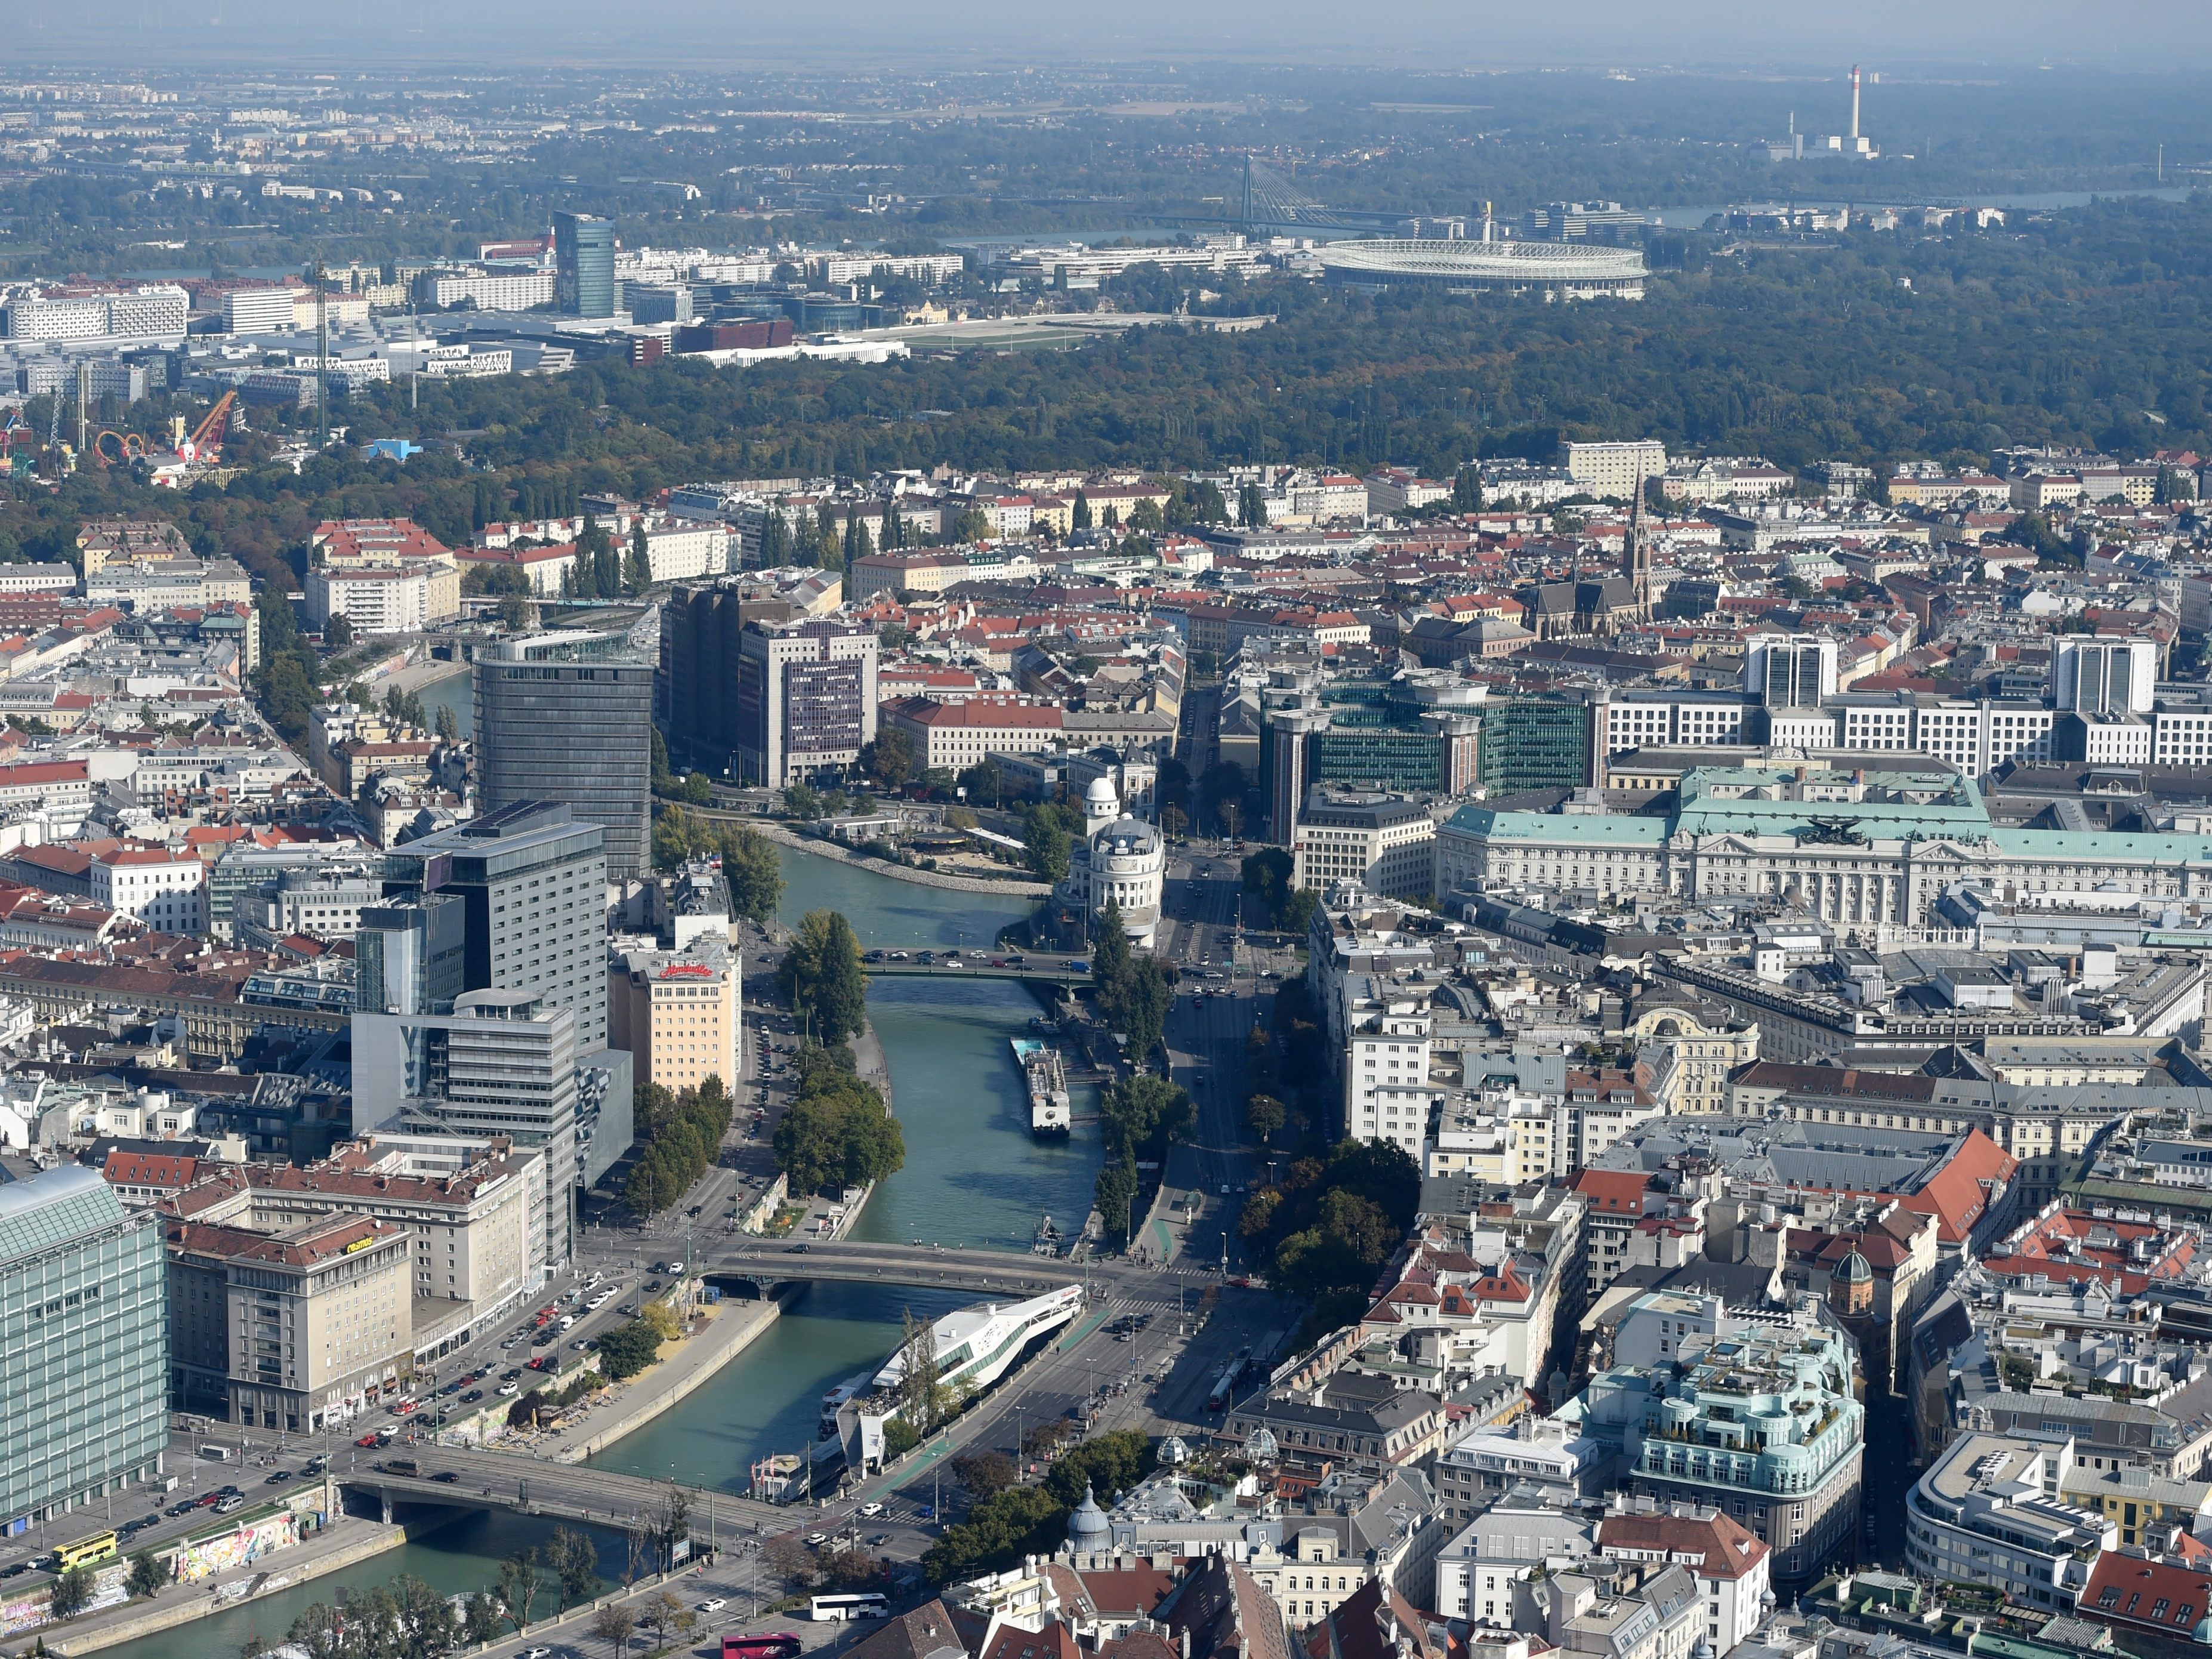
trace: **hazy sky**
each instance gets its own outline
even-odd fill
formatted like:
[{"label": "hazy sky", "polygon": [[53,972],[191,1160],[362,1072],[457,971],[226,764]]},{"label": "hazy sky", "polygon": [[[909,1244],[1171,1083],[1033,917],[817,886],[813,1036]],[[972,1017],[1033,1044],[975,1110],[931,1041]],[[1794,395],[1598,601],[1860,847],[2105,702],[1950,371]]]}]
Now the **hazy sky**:
[{"label": "hazy sky", "polygon": [[2212,58],[2212,4],[2202,0],[1857,0],[1819,7],[1767,0],[1398,0],[1380,7],[1323,0],[840,0],[829,3],[727,4],[702,0],[397,0],[363,8],[276,0],[122,0],[89,9],[59,0],[27,0],[10,43],[19,62],[54,55],[110,57],[115,66],[158,61],[179,51],[241,58],[276,48],[289,59],[328,56],[331,68],[428,59],[453,70],[492,72],[517,59],[744,64],[822,54],[890,66],[963,59],[1001,64],[1025,58],[1158,59],[1184,52],[1325,67],[1334,63],[1391,63],[1444,70],[1557,64],[1803,67],[1854,60],[1903,70],[2089,66],[2199,74]]}]

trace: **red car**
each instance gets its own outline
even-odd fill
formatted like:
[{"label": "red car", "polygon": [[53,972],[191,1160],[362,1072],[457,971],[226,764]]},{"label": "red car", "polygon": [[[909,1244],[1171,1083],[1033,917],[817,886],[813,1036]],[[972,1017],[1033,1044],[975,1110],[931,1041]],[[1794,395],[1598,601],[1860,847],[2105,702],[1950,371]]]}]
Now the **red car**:
[{"label": "red car", "polygon": [[363,1448],[374,1448],[378,1443],[378,1436],[372,1433],[360,1437],[356,1442],[356,1446]]}]

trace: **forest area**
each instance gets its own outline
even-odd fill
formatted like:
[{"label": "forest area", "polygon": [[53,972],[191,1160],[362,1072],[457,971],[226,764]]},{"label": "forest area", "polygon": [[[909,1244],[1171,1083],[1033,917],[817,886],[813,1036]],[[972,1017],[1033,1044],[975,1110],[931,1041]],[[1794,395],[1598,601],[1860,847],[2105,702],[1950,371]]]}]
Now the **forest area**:
[{"label": "forest area", "polygon": [[[1273,325],[1234,336],[1152,326],[1069,352],[920,356],[881,365],[787,361],[733,371],[679,360],[642,368],[599,362],[554,378],[503,377],[425,384],[418,411],[401,386],[371,386],[346,412],[363,435],[463,436],[461,452],[369,463],[336,450],[304,467],[255,465],[223,489],[204,484],[180,500],[118,469],[81,471],[57,489],[19,479],[0,510],[0,558],[69,557],[81,519],[125,511],[179,517],[198,550],[235,557],[264,580],[295,580],[313,524],[328,517],[409,515],[450,544],[508,515],[573,512],[581,493],[641,496],[686,482],[768,476],[853,477],[895,467],[981,471],[1049,465],[1183,469],[1268,460],[1358,469],[1389,461],[1443,477],[1475,454],[1543,454],[1565,437],[1658,436],[1674,451],[1760,453],[1787,467],[1832,457],[1881,464],[1912,456],[1976,461],[2006,443],[2083,444],[2127,455],[2212,444],[2206,278],[2212,277],[2212,204],[2134,200],[2042,216],[1999,232],[1925,237],[1855,234],[1833,248],[1747,252],[1654,281],[1645,303],[1565,305],[1348,292],[1278,277],[1223,296],[1223,308],[1272,313]],[[152,399],[131,415],[151,424],[167,411]],[[264,432],[243,453],[270,453]]]}]

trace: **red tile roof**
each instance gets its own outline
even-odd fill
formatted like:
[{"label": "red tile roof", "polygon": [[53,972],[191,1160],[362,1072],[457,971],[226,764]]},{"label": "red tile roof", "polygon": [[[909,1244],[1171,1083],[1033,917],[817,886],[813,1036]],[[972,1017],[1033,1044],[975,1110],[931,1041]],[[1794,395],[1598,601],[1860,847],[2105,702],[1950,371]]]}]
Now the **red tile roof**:
[{"label": "red tile roof", "polygon": [[110,1184],[148,1188],[181,1188],[195,1180],[199,1161],[194,1156],[118,1150],[110,1152],[103,1170],[103,1176]]},{"label": "red tile roof", "polygon": [[1584,1169],[1577,1175],[1571,1188],[1589,1199],[1591,1212],[1640,1215],[1650,1178],[1644,1173]]},{"label": "red tile roof", "polygon": [[2185,1640],[2212,1608],[2212,1580],[2201,1568],[2140,1558],[2113,1550],[2101,1553],[2079,1595],[2076,1610],[2079,1616],[2136,1629],[2162,1632]]},{"label": "red tile roof", "polygon": [[1729,1516],[1715,1512],[1701,1518],[1674,1515],[1609,1514],[1601,1521],[1596,1539],[1601,1553],[1619,1559],[1670,1560],[1694,1565],[1699,1577],[1718,1579],[1740,1577],[1751,1571],[1769,1554],[1769,1547]]}]

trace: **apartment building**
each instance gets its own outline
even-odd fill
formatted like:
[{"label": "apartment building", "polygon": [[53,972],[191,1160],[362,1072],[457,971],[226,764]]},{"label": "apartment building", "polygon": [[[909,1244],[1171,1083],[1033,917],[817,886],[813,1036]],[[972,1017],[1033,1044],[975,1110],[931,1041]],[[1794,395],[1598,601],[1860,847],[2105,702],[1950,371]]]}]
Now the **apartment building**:
[{"label": "apartment building", "polygon": [[1668,462],[1664,444],[1656,439],[1624,441],[1571,442],[1565,445],[1565,470],[1583,492],[1607,500],[1631,501],[1642,490],[1647,480],[1664,474]]},{"label": "apartment building", "polygon": [[2118,1547],[2118,1522],[2060,1498],[2075,1465],[2075,1443],[2063,1436],[2027,1438],[2008,1433],[1963,1433],[1941,1453],[1908,1493],[1905,1506],[1905,1563],[1911,1571],[1936,1580],[1990,1585],[2017,1603],[2057,1611],[2069,1608],[2086,1583],[2094,1552]]},{"label": "apartment building", "polygon": [[208,927],[205,886],[207,866],[195,854],[163,848],[125,847],[94,856],[88,868],[93,902],[117,914],[131,917],[159,932],[184,934],[204,933]]},{"label": "apartment building", "polygon": [[410,1234],[405,1249],[407,1294],[419,1301],[463,1304],[476,1322],[495,1321],[540,1283],[545,1255],[543,1237],[546,1162],[541,1154],[504,1136],[410,1135],[402,1132],[341,1143],[328,1158],[304,1165],[198,1164],[198,1178],[174,1194],[167,1206],[179,1220],[270,1232],[352,1216],[369,1216]]},{"label": "apartment building", "polygon": [[1559,1413],[1585,1431],[1624,1445],[1633,1492],[1718,1510],[1771,1548],[1778,1594],[1809,1583],[1829,1559],[1854,1540],[1859,1520],[1864,1409],[1854,1395],[1852,1346],[1842,1331],[1802,1317],[1684,1344],[1673,1358],[1648,1367],[1618,1367],[1601,1373]]},{"label": "apartment building", "polygon": [[414,1372],[409,1230],[358,1213],[331,1215],[269,1228],[177,1218],[168,1226],[171,1372],[176,1407],[267,1431],[307,1434],[349,1420],[409,1388]]},{"label": "apartment building", "polygon": [[310,570],[305,582],[309,623],[319,629],[327,629],[332,617],[343,616],[356,634],[366,636],[421,632],[432,622],[428,574],[419,568],[359,567],[325,565]]}]

